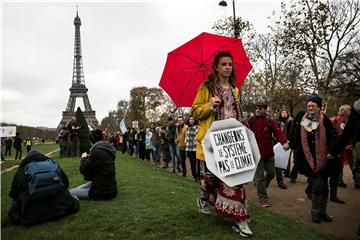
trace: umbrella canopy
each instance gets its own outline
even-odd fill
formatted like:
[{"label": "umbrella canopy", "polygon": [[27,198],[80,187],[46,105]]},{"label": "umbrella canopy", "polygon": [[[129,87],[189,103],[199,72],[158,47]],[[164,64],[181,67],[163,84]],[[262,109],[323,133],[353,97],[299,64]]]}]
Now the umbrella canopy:
[{"label": "umbrella canopy", "polygon": [[227,37],[206,33],[205,32],[169,53],[167,59],[159,85],[173,100],[177,107],[191,107],[197,91],[200,86],[206,79],[211,70],[211,66],[215,56],[220,51],[229,51],[233,56],[233,63],[235,70],[237,87],[241,87],[245,79],[252,68],[243,47],[241,40],[239,39]]}]

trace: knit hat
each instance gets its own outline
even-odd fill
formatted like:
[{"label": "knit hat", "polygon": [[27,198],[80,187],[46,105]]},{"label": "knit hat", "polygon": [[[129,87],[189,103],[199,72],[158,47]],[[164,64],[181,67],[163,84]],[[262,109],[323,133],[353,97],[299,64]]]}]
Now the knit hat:
[{"label": "knit hat", "polygon": [[314,102],[319,106],[317,107],[321,108],[322,106],[322,98],[316,94],[313,94],[309,96],[306,102],[306,105],[309,101]]}]

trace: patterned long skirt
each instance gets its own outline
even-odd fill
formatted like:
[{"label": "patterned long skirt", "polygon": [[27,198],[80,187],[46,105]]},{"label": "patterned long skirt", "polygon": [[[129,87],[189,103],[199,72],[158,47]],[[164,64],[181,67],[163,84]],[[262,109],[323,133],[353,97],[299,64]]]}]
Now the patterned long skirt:
[{"label": "patterned long skirt", "polygon": [[250,212],[249,205],[246,198],[245,189],[242,184],[234,187],[230,187],[228,186],[209,171],[206,167],[205,161],[200,161],[200,196],[201,200],[206,201],[212,206],[214,206],[218,214],[231,219],[236,220],[246,220],[250,219]]}]

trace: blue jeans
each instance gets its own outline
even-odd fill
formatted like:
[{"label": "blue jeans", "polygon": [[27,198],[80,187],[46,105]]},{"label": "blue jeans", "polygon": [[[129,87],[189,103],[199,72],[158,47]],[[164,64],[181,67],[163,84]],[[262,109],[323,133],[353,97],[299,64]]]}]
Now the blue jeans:
[{"label": "blue jeans", "polygon": [[179,150],[177,146],[177,144],[169,144],[169,147],[172,161],[173,171],[174,173],[176,169],[176,166],[180,167],[180,157]]},{"label": "blue jeans", "polygon": [[161,153],[160,150],[160,146],[153,146],[154,158],[154,163],[156,164],[160,164]]},{"label": "blue jeans", "polygon": [[90,199],[89,195],[89,191],[92,185],[92,182],[88,182],[88,183],[83,184],[75,188],[69,190],[70,194],[74,197],[76,196],[79,199]]}]

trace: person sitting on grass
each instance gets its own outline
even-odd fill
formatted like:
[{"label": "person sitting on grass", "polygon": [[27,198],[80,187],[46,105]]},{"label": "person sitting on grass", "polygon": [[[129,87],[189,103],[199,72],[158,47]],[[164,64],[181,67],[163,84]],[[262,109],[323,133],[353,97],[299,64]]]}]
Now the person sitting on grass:
[{"label": "person sitting on grass", "polygon": [[90,140],[93,145],[90,150],[90,154],[86,153],[87,152],[82,153],[80,163],[80,173],[84,176],[84,180],[89,181],[89,182],[79,186],[70,190],[70,193],[80,199],[84,199],[103,200],[115,198],[117,194],[117,186],[115,168],[115,164],[116,150],[113,145],[106,141],[107,136],[106,132],[100,129],[94,129],[90,135]]},{"label": "person sitting on grass", "polygon": [[75,213],[79,211],[79,203],[77,199],[71,196],[71,195],[67,189],[69,186],[69,181],[67,176],[55,161],[35,150],[31,150],[21,162],[13,178],[9,195],[12,200],[12,204],[8,214],[11,222],[17,224],[28,225],[47,221],[64,216]]}]

